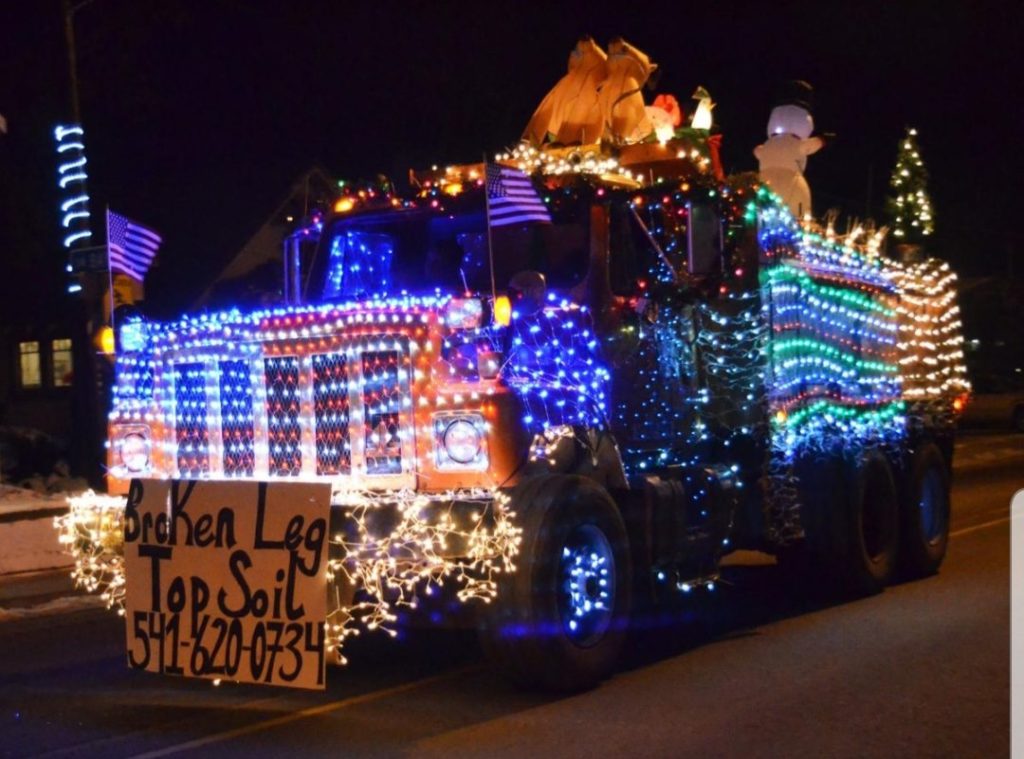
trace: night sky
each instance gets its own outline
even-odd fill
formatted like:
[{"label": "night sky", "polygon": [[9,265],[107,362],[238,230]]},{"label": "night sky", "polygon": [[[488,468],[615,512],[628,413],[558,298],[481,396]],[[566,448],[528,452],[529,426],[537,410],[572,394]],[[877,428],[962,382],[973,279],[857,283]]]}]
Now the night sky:
[{"label": "night sky", "polygon": [[[649,54],[662,67],[657,92],[673,93],[686,108],[695,86],[704,85],[716,100],[715,121],[724,133],[723,156],[727,171],[756,170],[752,148],[762,140],[773,93],[785,78],[805,78],[814,85],[816,128],[838,134],[838,140],[808,161],[816,212],[835,206],[853,215],[880,217],[887,182],[904,125],[916,126],[930,178],[937,229],[932,249],[969,275],[1004,275],[1021,245],[1014,182],[1023,176],[1020,44],[1024,37],[1022,3],[669,3],[584,4],[313,2],[266,3],[231,0],[94,0],[75,14],[81,96],[94,216],[107,205],[158,229],[165,238],[160,264],[147,281],[150,305],[164,314],[186,307],[276,207],[295,178],[316,163],[343,178],[404,177],[409,168],[473,160],[515,143],[539,100],[564,72],[568,55],[579,35],[590,32],[602,46],[618,34]],[[3,316],[49,308],[63,285],[52,127],[70,117],[66,51],[59,0],[0,1],[0,110],[10,128],[0,139],[0,251],[7,270],[0,283]]]}]

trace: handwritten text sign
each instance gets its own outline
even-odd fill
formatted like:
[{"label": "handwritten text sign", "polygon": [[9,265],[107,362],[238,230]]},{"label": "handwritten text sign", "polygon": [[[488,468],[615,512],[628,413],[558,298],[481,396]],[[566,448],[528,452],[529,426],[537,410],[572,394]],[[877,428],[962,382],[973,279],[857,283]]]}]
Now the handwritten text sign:
[{"label": "handwritten text sign", "polygon": [[131,667],[159,673],[309,688],[324,688],[329,506],[330,485],[297,483],[132,481],[128,495],[125,519],[126,612],[128,660]]}]

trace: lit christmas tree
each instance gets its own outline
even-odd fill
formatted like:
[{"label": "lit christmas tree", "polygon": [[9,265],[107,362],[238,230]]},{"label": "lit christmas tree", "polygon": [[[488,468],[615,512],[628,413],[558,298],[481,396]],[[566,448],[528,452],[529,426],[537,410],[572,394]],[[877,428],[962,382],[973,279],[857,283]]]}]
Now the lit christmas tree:
[{"label": "lit christmas tree", "polygon": [[918,150],[916,129],[908,128],[904,137],[901,141],[895,166],[890,179],[890,195],[887,200],[886,208],[893,241],[900,246],[921,246],[933,232],[934,224],[931,202],[927,189],[928,174]]}]

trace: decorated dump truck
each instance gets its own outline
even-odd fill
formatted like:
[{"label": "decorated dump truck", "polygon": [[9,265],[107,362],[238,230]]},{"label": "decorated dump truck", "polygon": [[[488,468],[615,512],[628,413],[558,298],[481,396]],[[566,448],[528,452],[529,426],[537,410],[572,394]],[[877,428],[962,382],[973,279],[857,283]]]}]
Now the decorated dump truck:
[{"label": "decorated dump truck", "polygon": [[[881,234],[839,233],[799,217],[754,173],[725,178],[718,168],[715,139],[707,129],[677,126],[638,139],[565,146],[534,137],[487,163],[453,166],[413,175],[409,192],[354,188],[294,232],[285,246],[285,302],[275,307],[196,314],[163,324],[136,317],[120,323],[109,435],[109,492],[128,495],[127,517],[90,515],[84,502],[66,540],[80,546],[78,577],[123,605],[126,583],[117,530],[131,541],[153,526],[156,543],[174,543],[174,527],[231,546],[241,522],[214,513],[204,532],[186,515],[182,494],[214,485],[252,487],[258,533],[275,508],[325,492],[322,639],[308,627],[294,629],[307,647],[339,651],[354,631],[395,628],[418,615],[476,623],[487,655],[522,684],[565,689],[588,687],[610,674],[634,613],[714,588],[723,557],[740,548],[774,553],[797,580],[808,577],[844,593],[877,593],[900,571],[917,576],[937,571],[947,547],[954,402],[966,390],[953,275],[942,262],[902,265],[881,255]],[[225,666],[210,645],[191,674],[238,677],[238,661],[271,649],[269,625],[244,641],[239,616],[287,598],[261,604],[250,581],[241,604],[238,587],[221,591]],[[146,636],[146,662],[185,628],[129,613],[129,641]],[[209,580],[163,594],[158,574],[144,581],[174,611],[187,595],[213,598]],[[262,544],[295,547],[317,536],[292,521]],[[143,488],[159,496],[153,519],[142,514]],[[231,574],[241,583],[247,560],[232,557]],[[288,569],[315,571],[295,556]],[[205,623],[193,612],[191,636]]]}]

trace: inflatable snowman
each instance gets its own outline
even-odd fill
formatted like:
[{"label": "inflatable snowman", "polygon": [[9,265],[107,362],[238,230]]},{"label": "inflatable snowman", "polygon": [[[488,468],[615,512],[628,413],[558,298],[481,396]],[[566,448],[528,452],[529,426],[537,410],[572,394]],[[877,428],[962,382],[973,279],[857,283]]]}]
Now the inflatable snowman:
[{"label": "inflatable snowman", "polygon": [[810,109],[811,86],[805,82],[795,81],[790,84],[788,92],[778,100],[769,117],[767,141],[755,148],[754,153],[758,160],[760,177],[773,191],[779,195],[798,219],[812,212],[810,188],[804,176],[808,156],[818,151],[824,144],[824,140],[819,136],[811,137],[814,125]]}]

